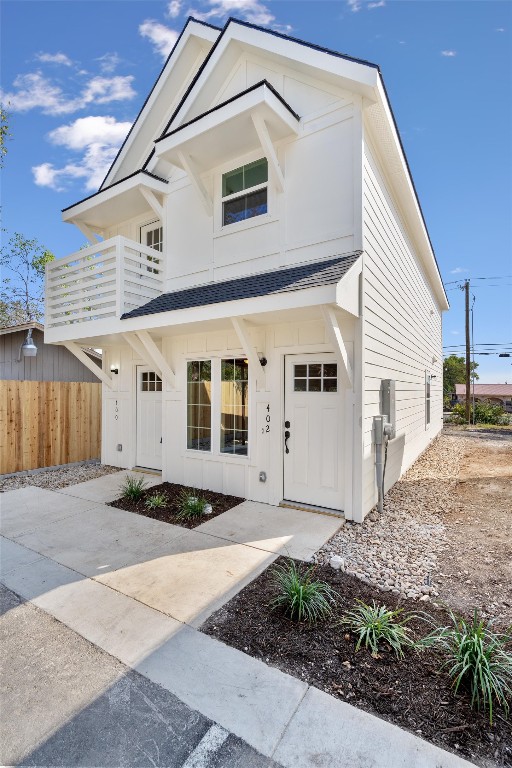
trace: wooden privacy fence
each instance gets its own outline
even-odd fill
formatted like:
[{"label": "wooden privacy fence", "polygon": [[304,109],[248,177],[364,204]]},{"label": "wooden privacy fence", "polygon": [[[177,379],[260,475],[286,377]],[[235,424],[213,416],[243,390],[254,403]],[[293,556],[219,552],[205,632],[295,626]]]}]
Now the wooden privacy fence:
[{"label": "wooden privacy fence", "polygon": [[62,464],[101,457],[101,384],[84,382],[53,382],[0,380],[0,474]]}]

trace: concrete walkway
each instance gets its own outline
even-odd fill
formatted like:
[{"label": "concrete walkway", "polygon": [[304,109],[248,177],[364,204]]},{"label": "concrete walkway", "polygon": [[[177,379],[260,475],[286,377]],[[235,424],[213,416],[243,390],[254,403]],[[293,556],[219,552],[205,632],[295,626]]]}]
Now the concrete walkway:
[{"label": "concrete walkway", "polygon": [[[196,631],[195,626],[258,573],[282,551],[302,557],[325,541],[340,522],[323,516],[244,503],[238,526],[234,510],[189,531],[108,507],[101,502],[115,490],[109,476],[54,492],[29,487],[2,495],[1,581],[13,592],[28,600],[115,658],[178,697],[184,703],[248,743],[259,752],[285,766],[299,768],[312,766],[366,768],[461,768],[468,763],[388,723],[329,696],[300,681]],[[265,513],[269,518],[268,528],[264,527]]]}]

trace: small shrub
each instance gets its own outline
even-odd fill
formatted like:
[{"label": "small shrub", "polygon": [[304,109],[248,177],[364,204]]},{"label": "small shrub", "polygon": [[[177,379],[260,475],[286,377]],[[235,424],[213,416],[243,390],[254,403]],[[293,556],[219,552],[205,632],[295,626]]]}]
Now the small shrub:
[{"label": "small shrub", "polygon": [[[475,402],[474,413],[473,419],[473,404],[470,405],[470,422],[478,424],[500,425],[509,423],[509,418],[507,414],[500,405],[487,402]],[[465,403],[458,403],[453,407],[452,412],[454,421],[461,424],[466,422],[465,407]]]},{"label": "small shrub", "polygon": [[369,605],[357,599],[358,606],[352,610],[347,612],[340,623],[347,627],[350,631],[358,636],[356,651],[364,644],[365,648],[369,649],[374,657],[378,654],[380,642],[387,643],[399,658],[404,657],[404,648],[415,646],[410,629],[405,625],[414,618],[414,614],[404,614],[402,609],[390,610],[384,605],[378,605],[374,601]]},{"label": "small shrub", "polygon": [[448,673],[452,680],[455,693],[462,687],[468,687],[471,698],[471,707],[482,708],[489,711],[489,721],[492,726],[493,714],[493,699],[502,706],[507,717],[510,709],[508,701],[512,696],[512,637],[511,630],[503,634],[494,633],[492,620],[486,623],[478,615],[476,608],[471,623],[449,611],[452,625],[436,628],[420,642],[425,647],[436,646],[446,653],[447,657],[441,668],[448,669]]},{"label": "small shrub", "polygon": [[286,565],[278,565],[273,568],[272,575],[272,583],[279,592],[270,605],[271,609],[282,608],[289,617],[298,621],[305,621],[310,624],[329,617],[333,612],[333,604],[338,593],[326,583],[312,578],[316,567],[311,565],[303,574],[291,558]]},{"label": "small shrub", "polygon": [[175,514],[178,520],[184,520],[196,518],[205,514],[205,508],[208,502],[205,498],[201,496],[195,491],[183,491],[180,495],[178,502],[179,511]]},{"label": "small shrub", "polygon": [[152,510],[166,507],[168,502],[166,494],[164,493],[155,492],[145,500],[145,506],[150,510]]},{"label": "small shrub", "polygon": [[123,498],[135,502],[140,500],[143,495],[146,485],[146,481],[143,477],[137,478],[128,474],[119,489]]}]

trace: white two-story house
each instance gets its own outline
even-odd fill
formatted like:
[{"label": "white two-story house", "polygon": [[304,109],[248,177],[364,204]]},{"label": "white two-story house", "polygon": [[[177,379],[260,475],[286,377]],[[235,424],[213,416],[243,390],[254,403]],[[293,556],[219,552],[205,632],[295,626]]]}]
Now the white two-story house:
[{"label": "white two-story house", "polygon": [[442,425],[441,314],[448,306],[439,270],[378,66],[233,19],[221,30],[190,18],[98,192],[64,210],[64,220],[77,226],[92,245],[47,266],[45,341],[64,345],[87,364],[81,347],[103,348],[103,410],[102,461],[122,468],[143,467],[161,470],[165,480],[237,495],[273,505],[313,506],[343,512],[347,519],[361,521],[377,500],[373,419],[382,409],[381,382],[391,380],[395,386],[394,437],[389,443],[385,484],[391,486],[436,436]]}]

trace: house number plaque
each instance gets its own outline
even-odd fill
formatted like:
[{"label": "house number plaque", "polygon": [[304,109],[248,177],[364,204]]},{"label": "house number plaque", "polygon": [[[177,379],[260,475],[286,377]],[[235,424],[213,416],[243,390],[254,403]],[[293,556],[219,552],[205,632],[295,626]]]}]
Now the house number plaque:
[{"label": "house number plaque", "polygon": [[265,425],[262,428],[262,434],[269,433],[270,433],[270,423],[271,419],[270,414],[270,404],[267,404],[266,409],[265,421]]}]

